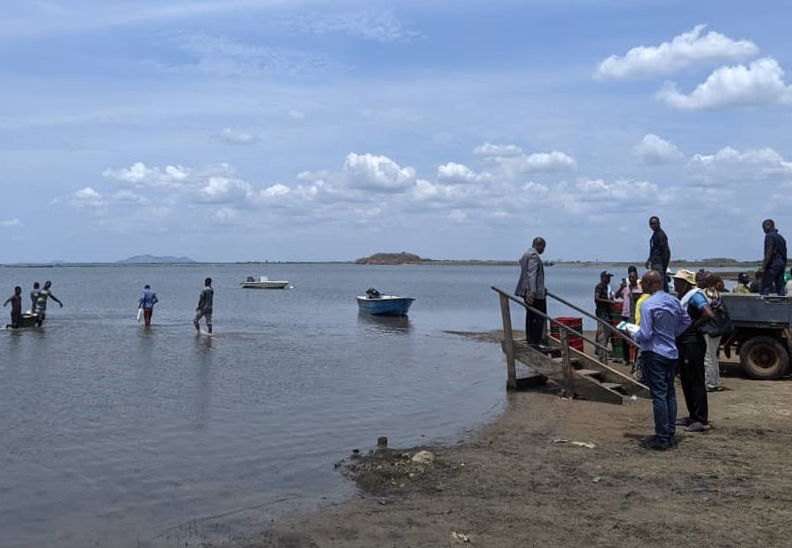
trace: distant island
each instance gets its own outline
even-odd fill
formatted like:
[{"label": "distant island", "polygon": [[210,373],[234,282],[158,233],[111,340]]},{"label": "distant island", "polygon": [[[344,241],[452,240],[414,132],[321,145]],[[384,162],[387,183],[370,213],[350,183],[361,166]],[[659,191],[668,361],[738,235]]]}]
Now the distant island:
[{"label": "distant island", "polygon": [[355,264],[380,265],[393,265],[416,264],[420,264],[430,261],[412,253],[402,252],[398,253],[376,253],[368,257],[360,258],[355,261]]},{"label": "distant island", "polygon": [[142,255],[138,255],[130,257],[126,259],[116,261],[117,264],[186,264],[197,262],[188,257],[162,256],[156,256],[146,254]]},{"label": "distant island", "polygon": [[[514,265],[520,264],[518,260],[433,259],[425,258],[413,253],[403,251],[396,253],[387,253],[381,252],[355,260],[355,264],[368,265],[472,265],[497,266]],[[761,265],[760,261],[742,261],[730,258],[707,258],[699,260],[688,260],[684,259],[672,260],[670,266],[677,268],[684,267],[737,268],[752,269]],[[635,265],[642,269],[644,260],[628,261],[588,261],[556,259],[552,261],[544,261],[545,266],[580,267],[609,267],[614,268]]]}]

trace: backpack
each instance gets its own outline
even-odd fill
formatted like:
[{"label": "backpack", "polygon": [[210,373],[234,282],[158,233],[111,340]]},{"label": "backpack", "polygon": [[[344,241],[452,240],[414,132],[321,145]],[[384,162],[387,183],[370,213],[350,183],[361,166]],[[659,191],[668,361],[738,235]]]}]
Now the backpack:
[{"label": "backpack", "polygon": [[710,306],[714,314],[714,318],[702,326],[699,331],[711,337],[721,337],[730,335],[734,329],[727,309],[721,298],[719,297],[710,302]]}]

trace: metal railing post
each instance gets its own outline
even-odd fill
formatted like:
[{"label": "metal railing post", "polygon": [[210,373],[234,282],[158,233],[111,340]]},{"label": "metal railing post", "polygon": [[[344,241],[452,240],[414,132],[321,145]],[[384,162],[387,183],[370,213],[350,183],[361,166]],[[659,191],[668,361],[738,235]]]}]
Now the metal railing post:
[{"label": "metal railing post", "polygon": [[573,398],[575,394],[574,389],[573,378],[570,354],[569,335],[566,330],[561,330],[560,333],[562,365],[562,373],[565,385],[565,396],[569,398]]}]

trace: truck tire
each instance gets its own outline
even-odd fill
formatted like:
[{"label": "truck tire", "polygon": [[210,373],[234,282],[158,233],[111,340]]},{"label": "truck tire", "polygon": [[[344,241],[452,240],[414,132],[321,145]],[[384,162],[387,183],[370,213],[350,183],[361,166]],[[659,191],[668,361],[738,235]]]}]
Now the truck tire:
[{"label": "truck tire", "polygon": [[742,343],[740,350],[740,357],[742,368],[750,378],[762,380],[769,380],[778,378],[787,373],[790,362],[790,357],[783,345],[776,339],[766,336],[756,336]]}]

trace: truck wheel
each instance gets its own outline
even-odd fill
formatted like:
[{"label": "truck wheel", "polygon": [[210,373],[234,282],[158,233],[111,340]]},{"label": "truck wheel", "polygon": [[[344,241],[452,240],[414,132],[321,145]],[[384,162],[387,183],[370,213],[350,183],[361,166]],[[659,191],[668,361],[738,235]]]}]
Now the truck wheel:
[{"label": "truck wheel", "polygon": [[764,380],[775,379],[785,374],[789,367],[790,359],[786,350],[778,340],[767,336],[756,336],[744,342],[740,349],[740,356],[742,368],[750,378]]}]

